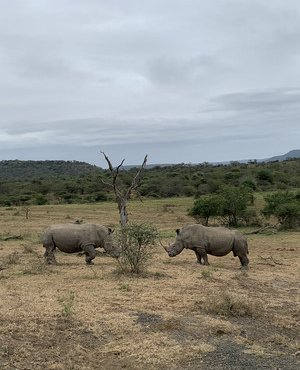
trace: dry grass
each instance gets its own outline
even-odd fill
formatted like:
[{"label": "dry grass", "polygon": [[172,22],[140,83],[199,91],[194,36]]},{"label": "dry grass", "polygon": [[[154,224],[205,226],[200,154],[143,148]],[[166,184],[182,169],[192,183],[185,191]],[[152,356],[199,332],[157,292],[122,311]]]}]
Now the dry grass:
[{"label": "dry grass", "polygon": [[248,299],[247,295],[241,293],[237,294],[228,292],[222,292],[221,294],[210,297],[206,300],[204,308],[206,312],[218,315],[227,317],[231,316],[236,317],[246,317],[244,316],[254,317],[262,315],[263,309],[263,304],[256,299],[252,297]]},{"label": "dry grass", "polygon": [[[183,251],[181,255],[170,259],[161,247],[156,247],[148,272],[139,277],[116,273],[117,265],[114,260],[101,253],[97,256],[93,267],[86,267],[83,257],[57,253],[58,266],[46,266],[43,262],[43,249],[39,240],[43,229],[51,223],[70,222],[80,218],[87,222],[96,222],[115,227],[119,221],[115,203],[105,203],[97,205],[71,205],[31,207],[29,218],[25,218],[23,212],[16,208],[0,209],[2,235],[21,235],[22,239],[0,240],[0,369],[51,369],[55,370],[96,369],[200,369],[219,368],[213,361],[218,355],[223,356],[222,369],[234,368],[230,361],[237,353],[240,361],[246,360],[244,369],[262,368],[262,364],[270,364],[270,368],[298,369],[295,354],[299,347],[299,233],[279,233],[275,235],[253,235],[249,237],[250,259],[249,272],[239,271],[239,261],[231,255],[219,258],[209,256],[211,266],[197,266],[195,257],[191,251]],[[173,239],[175,229],[194,221],[186,215],[186,209],[192,205],[193,199],[168,199],[129,203],[130,220],[138,222],[150,222],[161,231],[161,237],[165,243]],[[216,310],[219,304],[223,311]],[[225,354],[232,349],[231,356]]]}]

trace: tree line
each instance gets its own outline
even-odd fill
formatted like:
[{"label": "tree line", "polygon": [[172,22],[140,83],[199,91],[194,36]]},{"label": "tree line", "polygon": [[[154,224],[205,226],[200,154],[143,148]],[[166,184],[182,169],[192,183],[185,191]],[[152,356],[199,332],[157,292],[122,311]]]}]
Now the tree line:
[{"label": "tree line", "polygon": [[[132,194],[132,197],[137,196],[151,198],[179,197],[184,196],[199,198],[204,196],[220,194],[225,185],[230,187],[246,189],[257,192],[283,191],[300,188],[300,159],[292,159],[280,162],[252,163],[242,163],[236,162],[226,165],[214,165],[206,163],[195,165],[180,164],[171,166],[158,166],[151,168],[145,168],[142,181],[136,194]],[[14,206],[40,204],[90,203],[114,200],[114,193],[109,183],[111,172],[82,162],[70,161],[44,161],[38,165],[36,161],[1,161],[0,166],[0,206]],[[132,181],[132,177],[136,171],[136,167],[127,170],[120,168],[118,179],[125,187],[129,187]],[[43,173],[43,164],[46,169]],[[4,167],[2,162],[6,162]]]}]

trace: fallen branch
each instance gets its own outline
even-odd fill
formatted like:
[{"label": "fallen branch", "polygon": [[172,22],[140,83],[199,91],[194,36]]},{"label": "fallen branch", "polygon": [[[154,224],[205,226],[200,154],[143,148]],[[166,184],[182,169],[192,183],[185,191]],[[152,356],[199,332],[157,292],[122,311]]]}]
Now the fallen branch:
[{"label": "fallen branch", "polygon": [[7,237],[1,236],[0,235],[0,240],[4,241],[13,240],[22,240],[23,238],[23,236],[21,235],[13,235],[9,236],[5,236]]},{"label": "fallen branch", "polygon": [[258,264],[262,264],[274,266],[277,265],[284,265],[286,264],[276,261],[272,256],[262,257],[264,256],[259,256],[260,259],[264,261],[262,262],[258,262]]},{"label": "fallen branch", "polygon": [[274,234],[278,229],[278,225],[267,225],[265,226],[260,228],[252,231],[250,232],[246,232],[245,235],[249,235],[262,233],[267,230],[273,229]]}]

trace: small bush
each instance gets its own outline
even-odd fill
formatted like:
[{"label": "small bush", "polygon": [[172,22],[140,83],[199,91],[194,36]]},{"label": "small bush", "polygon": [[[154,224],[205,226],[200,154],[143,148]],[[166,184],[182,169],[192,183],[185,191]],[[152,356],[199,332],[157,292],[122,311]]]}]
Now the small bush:
[{"label": "small bush", "polygon": [[273,184],[274,180],[274,176],[273,172],[267,169],[260,169],[262,170],[258,171],[257,176],[256,176],[259,182],[262,183],[268,183]]},{"label": "small bush", "polygon": [[127,291],[128,292],[132,291],[132,289],[128,283],[123,283],[119,285],[119,290],[123,291]]},{"label": "small bush", "polygon": [[213,270],[211,269],[202,269],[201,272],[201,276],[205,279],[210,280],[212,278],[213,274]]},{"label": "small bush", "polygon": [[58,301],[62,307],[62,311],[61,313],[63,317],[68,318],[72,317],[74,313],[75,294],[73,291],[70,291],[67,295],[60,297],[58,297]]},{"label": "small bush", "polygon": [[227,317],[231,316],[238,317],[245,317],[243,316],[253,317],[257,316],[261,313],[262,309],[262,305],[258,301],[250,299],[243,295],[234,295],[226,292],[221,294],[210,297],[207,301],[205,307],[206,312],[218,315]]},{"label": "small bush", "polygon": [[142,224],[128,224],[122,227],[119,232],[117,236],[119,243],[122,248],[122,252],[120,257],[118,261],[121,271],[124,272],[139,273],[143,271],[152,254],[152,247],[155,243],[158,236],[158,232],[156,228],[150,225],[144,223]]}]

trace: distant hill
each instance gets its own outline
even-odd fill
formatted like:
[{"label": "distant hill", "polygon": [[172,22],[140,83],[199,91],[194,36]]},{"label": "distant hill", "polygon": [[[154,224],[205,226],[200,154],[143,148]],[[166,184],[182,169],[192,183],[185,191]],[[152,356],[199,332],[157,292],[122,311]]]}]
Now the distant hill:
[{"label": "distant hill", "polygon": [[277,161],[281,161],[293,158],[300,158],[300,149],[295,149],[297,150],[292,150],[285,154],[276,156],[269,158],[261,160],[259,161],[268,162]]},{"label": "distant hill", "polygon": [[48,178],[60,176],[63,177],[69,177],[81,175],[85,175],[101,171],[99,167],[84,162],[76,161],[51,160],[39,161],[34,161],[30,160],[26,161],[18,160],[5,160],[0,162],[0,179],[5,180],[35,179],[40,178]]},{"label": "distant hill", "polygon": [[255,158],[251,159],[247,159],[228,161],[215,162],[211,162],[212,165],[227,165],[232,163],[233,162],[244,163],[248,163],[254,161],[255,161],[259,163],[265,163],[269,162],[282,161],[294,158],[300,158],[300,149],[296,149],[298,150],[292,150],[285,154],[272,157],[268,158],[260,159]]},{"label": "distant hill", "polygon": [[[0,162],[0,180],[18,181],[31,179],[32,180],[43,178],[47,178],[60,177],[64,178],[81,176],[100,173],[105,170],[97,166],[85,162],[77,161],[49,160],[38,161],[28,160],[4,160]],[[285,154],[264,159],[256,159],[255,161],[259,163],[266,162],[283,161],[292,158],[300,158],[300,149],[296,150],[292,150]],[[179,164],[148,164],[145,169],[153,170],[161,168],[174,167],[182,165],[191,167],[200,165],[193,163],[186,164],[183,163]],[[235,160],[237,161],[223,162],[218,162],[210,163],[212,166],[217,165],[228,165],[233,162],[246,163],[252,160]],[[140,167],[140,165],[128,165],[123,167],[124,171],[129,171],[136,167]]]},{"label": "distant hill", "polygon": [[[282,161],[293,158],[300,158],[300,149],[295,149],[297,150],[292,150],[285,154],[263,159],[238,159],[230,161],[210,162],[208,162],[209,164],[214,165],[227,165],[233,163],[231,162],[247,163],[254,160],[260,163],[267,162],[278,161]],[[179,163],[177,164],[147,164],[145,168],[150,169],[157,167],[170,167],[174,166],[179,165]],[[122,167],[126,170],[129,170],[135,167],[139,167],[139,165],[126,165]],[[187,165],[194,166],[195,166],[199,164],[200,163],[190,163]],[[188,164],[182,163],[180,164],[184,165]]]}]

